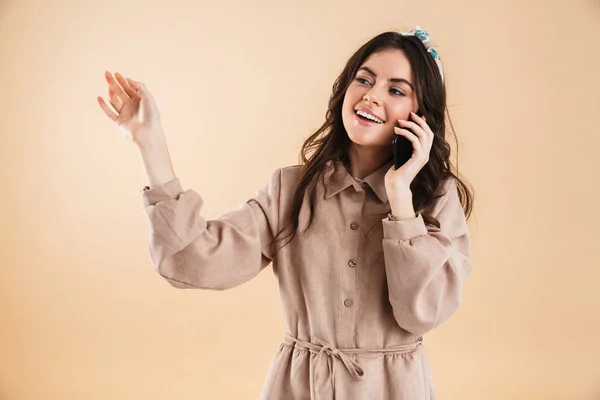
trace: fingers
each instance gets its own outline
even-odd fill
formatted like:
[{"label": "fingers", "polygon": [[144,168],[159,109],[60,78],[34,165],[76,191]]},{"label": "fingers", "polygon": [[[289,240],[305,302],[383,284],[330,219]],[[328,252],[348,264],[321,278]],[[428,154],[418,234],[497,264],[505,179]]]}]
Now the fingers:
[{"label": "fingers", "polygon": [[[414,114],[415,121],[401,120],[397,120],[402,127],[411,127],[411,132],[415,135],[421,140],[425,143],[432,142],[433,140],[434,134],[424,120],[425,119],[419,117]],[[417,117],[421,121],[416,121]]]},{"label": "fingers", "polygon": [[126,94],[130,97],[131,97],[135,96],[136,92],[130,85],[126,79],[120,74],[116,71],[115,76],[115,77],[117,81],[123,88]]},{"label": "fingers", "polygon": [[115,80],[110,72],[106,71],[105,74],[105,78],[108,84],[114,89],[115,93],[115,95],[121,97],[122,102],[123,101],[127,100],[130,96],[126,93],[120,85],[120,83],[118,80],[119,74],[115,72],[115,77],[117,77],[117,80]]},{"label": "fingers", "polygon": [[[420,126],[415,123],[416,122],[402,120],[398,120],[399,124],[411,133],[420,139],[426,139],[426,135],[423,131]],[[409,130],[408,127],[412,127]]]},{"label": "fingers", "polygon": [[132,88],[137,92],[143,90],[143,84],[140,82],[138,82],[128,77],[127,76],[127,81]]},{"label": "fingers", "polygon": [[123,101],[116,95],[114,87],[112,86],[113,85],[109,86],[109,101],[116,111],[120,113],[121,109],[123,105]]},{"label": "fingers", "polygon": [[103,99],[103,98],[98,96],[97,99],[98,102],[101,107],[104,111],[107,116],[112,120],[115,121],[118,119],[118,115],[113,112],[112,112]]},{"label": "fingers", "polygon": [[[126,78],[117,72],[115,72],[114,78],[110,72],[105,71],[105,78],[109,86],[109,101],[118,114],[120,112],[122,107],[127,100],[145,90],[145,87],[143,83],[132,80],[134,79]],[[118,120],[119,115],[114,113],[108,106],[102,97],[97,97],[97,101],[107,116],[114,121]]]},{"label": "fingers", "polygon": [[425,124],[426,119],[424,115],[422,116],[420,116],[413,112],[411,112],[411,118],[418,124],[423,127],[427,126],[426,122]]},{"label": "fingers", "polygon": [[415,125],[416,124],[423,129],[424,133],[427,135],[433,136],[433,132],[431,130],[429,126],[426,122],[426,120],[425,116],[420,116],[413,112],[411,112],[411,117],[414,121]]},{"label": "fingers", "polygon": [[394,130],[396,134],[403,136],[410,140],[413,144],[413,145],[418,144],[416,145],[421,146],[421,143],[419,139],[414,133],[407,129],[403,129],[398,127],[394,127]]}]

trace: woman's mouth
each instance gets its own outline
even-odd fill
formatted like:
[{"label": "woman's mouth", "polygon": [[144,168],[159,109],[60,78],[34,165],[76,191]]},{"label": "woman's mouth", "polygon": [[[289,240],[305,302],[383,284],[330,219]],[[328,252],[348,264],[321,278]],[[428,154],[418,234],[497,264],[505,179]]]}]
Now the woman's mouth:
[{"label": "woman's mouth", "polygon": [[384,121],[367,113],[360,109],[354,111],[354,117],[357,122],[361,125],[364,126],[368,126],[379,125],[384,123]]}]

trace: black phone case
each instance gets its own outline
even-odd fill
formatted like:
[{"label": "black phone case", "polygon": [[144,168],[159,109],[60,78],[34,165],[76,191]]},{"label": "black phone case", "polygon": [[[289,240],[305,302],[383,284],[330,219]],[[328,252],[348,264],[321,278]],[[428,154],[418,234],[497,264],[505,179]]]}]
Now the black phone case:
[{"label": "black phone case", "polygon": [[[395,136],[392,143],[393,151],[393,156],[395,165],[395,169],[398,169],[411,158],[413,152],[413,148],[412,144],[409,139],[408,139],[395,133],[394,132]],[[423,116],[419,109],[416,113],[419,116]],[[411,129],[407,128],[403,128],[406,129]]]}]

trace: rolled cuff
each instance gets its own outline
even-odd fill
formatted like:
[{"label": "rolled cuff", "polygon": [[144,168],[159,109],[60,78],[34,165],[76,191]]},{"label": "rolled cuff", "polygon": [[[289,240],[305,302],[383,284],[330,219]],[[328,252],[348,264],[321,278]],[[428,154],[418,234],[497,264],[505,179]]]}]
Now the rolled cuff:
[{"label": "rolled cuff", "polygon": [[180,179],[176,178],[172,180],[159,185],[149,189],[146,189],[141,192],[143,205],[144,207],[153,206],[159,202],[177,198],[183,191]]},{"label": "rolled cuff", "polygon": [[386,218],[382,220],[383,228],[383,238],[386,239],[408,240],[418,236],[427,235],[428,232],[421,213],[418,213],[415,218],[397,221],[391,221]]}]

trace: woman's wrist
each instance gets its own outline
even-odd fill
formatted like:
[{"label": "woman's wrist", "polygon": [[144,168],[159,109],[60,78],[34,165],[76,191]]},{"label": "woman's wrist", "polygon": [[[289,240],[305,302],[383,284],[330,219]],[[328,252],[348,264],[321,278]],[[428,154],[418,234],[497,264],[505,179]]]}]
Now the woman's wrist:
[{"label": "woman's wrist", "polygon": [[147,134],[143,142],[137,143],[146,176],[147,185],[153,187],[168,182],[176,178],[169,153],[165,137],[161,130]]}]

